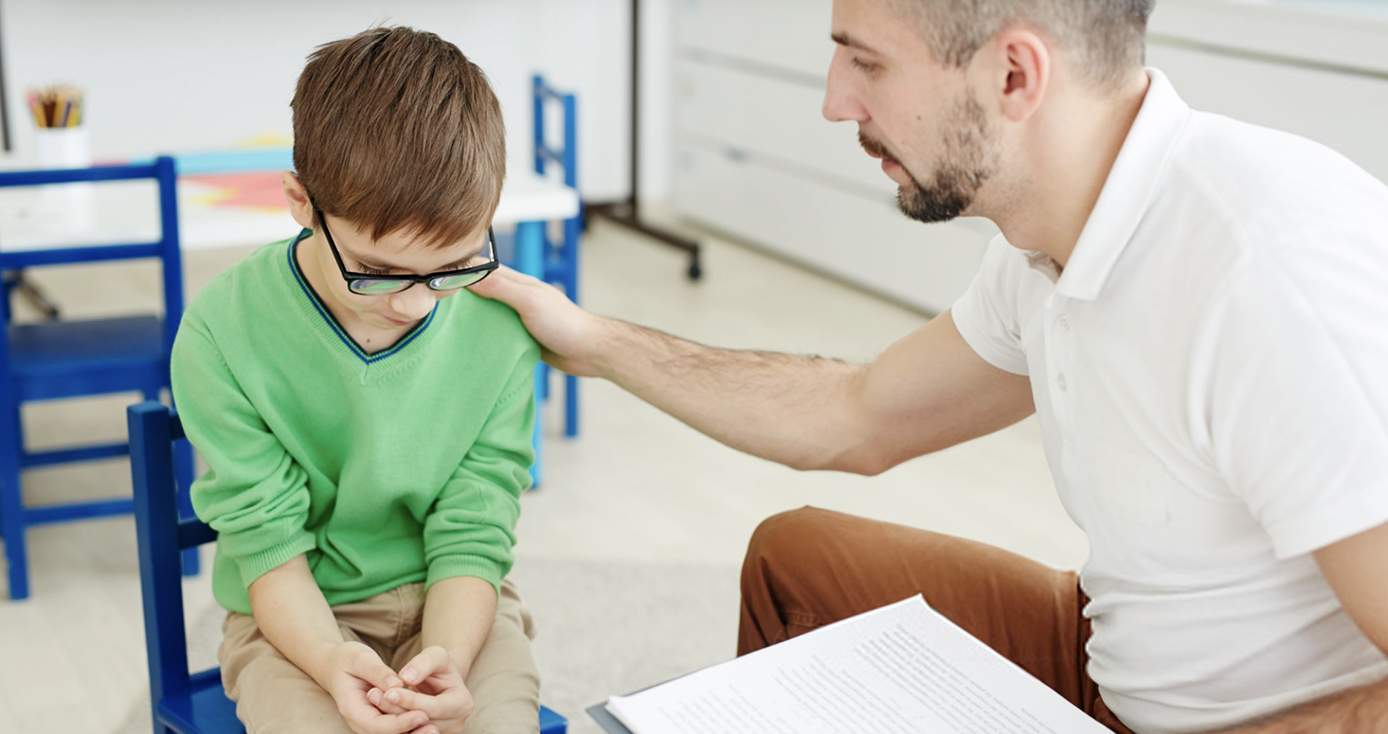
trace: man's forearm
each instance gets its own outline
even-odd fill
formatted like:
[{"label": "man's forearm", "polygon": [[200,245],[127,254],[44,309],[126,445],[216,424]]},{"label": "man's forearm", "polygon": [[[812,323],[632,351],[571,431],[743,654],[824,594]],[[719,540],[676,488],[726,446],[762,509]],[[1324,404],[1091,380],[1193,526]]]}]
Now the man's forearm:
[{"label": "man's forearm", "polygon": [[832,468],[834,458],[848,443],[842,436],[854,429],[848,400],[861,367],[820,357],[712,348],[621,321],[607,320],[598,368],[601,375],[681,421],[732,448],[799,469]]},{"label": "man's forearm", "polygon": [[1372,734],[1388,731],[1388,679],[1374,684],[1353,689],[1312,701],[1257,723],[1223,732],[1219,734]]},{"label": "man's forearm", "polygon": [[464,680],[490,632],[497,607],[496,591],[490,583],[478,578],[462,576],[443,579],[433,584],[427,594],[424,609],[421,638],[424,647],[438,645],[449,652]]},{"label": "man's forearm", "polygon": [[256,579],[248,589],[252,610],[261,633],[288,659],[308,674],[326,690],[330,690],[328,655],[344,641],[332,611],[312,575],[304,556],[300,555]]}]

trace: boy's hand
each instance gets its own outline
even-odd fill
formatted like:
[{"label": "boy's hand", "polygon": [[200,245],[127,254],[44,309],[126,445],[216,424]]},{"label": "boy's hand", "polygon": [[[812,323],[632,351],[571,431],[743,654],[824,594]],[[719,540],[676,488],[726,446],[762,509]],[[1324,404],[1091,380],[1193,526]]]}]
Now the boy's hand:
[{"label": "boy's hand", "polygon": [[381,689],[398,689],[402,684],[400,678],[366,645],[356,642],[343,642],[334,649],[331,656],[332,671],[329,675],[329,691],[348,725],[357,734],[403,734],[417,730],[428,722],[429,716],[416,710],[393,714],[384,713],[368,699],[368,692]]},{"label": "boy's hand", "polygon": [[568,374],[589,377],[600,376],[599,352],[605,320],[586,311],[576,305],[558,289],[533,277],[525,275],[502,265],[488,277],[468,288],[479,295],[506,303],[520,315],[526,328],[542,347],[544,360],[552,366]]},{"label": "boy's hand", "polygon": [[474,708],[474,702],[451,655],[439,645],[426,648],[402,669],[399,677],[410,687],[376,688],[367,693],[368,700],[384,712],[395,712],[401,717],[422,713],[427,716],[427,724],[412,730],[409,734],[459,734]]}]

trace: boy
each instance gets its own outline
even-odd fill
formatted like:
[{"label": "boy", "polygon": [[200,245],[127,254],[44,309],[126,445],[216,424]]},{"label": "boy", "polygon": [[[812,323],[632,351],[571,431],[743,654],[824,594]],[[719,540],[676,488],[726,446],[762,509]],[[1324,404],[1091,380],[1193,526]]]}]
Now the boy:
[{"label": "boy", "polygon": [[220,653],[223,682],[249,732],[451,733],[537,731],[538,677],[529,649],[530,615],[508,580],[520,494],[529,484],[534,403],[532,377],[539,350],[509,308],[461,291],[497,267],[489,225],[505,175],[504,129],[500,108],[482,72],[450,42],[407,28],[378,28],[317,48],[299,79],[292,104],[295,172],[281,175],[291,214],[304,229],[297,237],[262,248],[209,284],[188,308],[172,353],[173,389],[187,433],[210,467],[192,488],[195,511],[219,533],[213,576],[214,595],[228,611]]}]

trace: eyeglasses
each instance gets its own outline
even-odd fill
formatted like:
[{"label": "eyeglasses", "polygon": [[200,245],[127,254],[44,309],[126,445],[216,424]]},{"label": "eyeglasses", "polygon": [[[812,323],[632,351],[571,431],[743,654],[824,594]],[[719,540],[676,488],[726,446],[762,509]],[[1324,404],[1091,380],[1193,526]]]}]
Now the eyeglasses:
[{"label": "eyeglasses", "polygon": [[417,283],[423,283],[432,290],[439,291],[457,290],[478,283],[499,266],[495,253],[494,235],[490,226],[487,232],[487,239],[483,254],[487,260],[482,264],[461,269],[437,272],[424,275],[394,274],[387,276],[376,274],[354,273],[347,270],[321,211],[315,207],[314,212],[322,226],[324,234],[343,278],[347,283],[350,291],[360,295],[387,295],[402,292]]}]

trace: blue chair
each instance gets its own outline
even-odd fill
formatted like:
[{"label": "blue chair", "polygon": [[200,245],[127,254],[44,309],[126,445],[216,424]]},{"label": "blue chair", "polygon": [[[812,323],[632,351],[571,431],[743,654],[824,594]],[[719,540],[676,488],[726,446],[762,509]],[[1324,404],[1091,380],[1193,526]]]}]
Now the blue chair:
[{"label": "blue chair", "polygon": [[[189,668],[180,569],[180,554],[216,539],[216,532],[199,520],[180,518],[174,468],[174,448],[187,443],[178,417],[165,406],[153,400],[131,406],[127,409],[139,561],[150,681],[152,721],[155,734],[244,734],[244,728],[235,715],[235,704],[224,695],[218,667],[191,674]],[[539,715],[541,734],[565,734],[568,720],[543,706]]]},{"label": "blue chair", "polygon": [[[156,401],[169,383],[169,354],[184,305],[173,159],[163,156],[146,165],[0,173],[0,187],[153,179],[157,182],[161,232],[155,242],[93,244],[0,251],[0,271],[16,271],[48,265],[158,257],[162,262],[164,314],[74,321],[61,320],[19,325],[8,323],[0,332],[0,533],[5,540],[10,599],[25,599],[29,593],[25,532],[29,526],[130,513],[132,505],[128,498],[26,508],[21,497],[21,473],[29,468],[127,455],[128,444],[120,443],[36,452],[26,450],[19,406],[26,402],[134,391]],[[178,462],[180,483],[186,488],[192,479],[192,450],[181,449]],[[188,555],[185,571],[196,574],[196,555]],[[192,512],[184,492],[184,511]]]},{"label": "blue chair", "polygon": [[[561,167],[565,185],[577,190],[578,182],[577,176],[576,99],[574,94],[559,92],[548,86],[541,75],[534,75],[532,79],[533,97],[533,119],[535,172],[544,175],[549,164]],[[544,234],[542,271],[544,280],[562,288],[574,303],[579,302],[578,281],[579,242],[582,225],[582,203],[577,215],[563,222],[561,240],[552,241],[547,229]],[[572,438],[578,434],[578,379],[568,374],[565,379],[565,435]],[[545,106],[548,102],[562,105],[563,147],[552,147],[547,141],[545,118]],[[548,370],[541,386],[547,396],[548,388]]]}]

